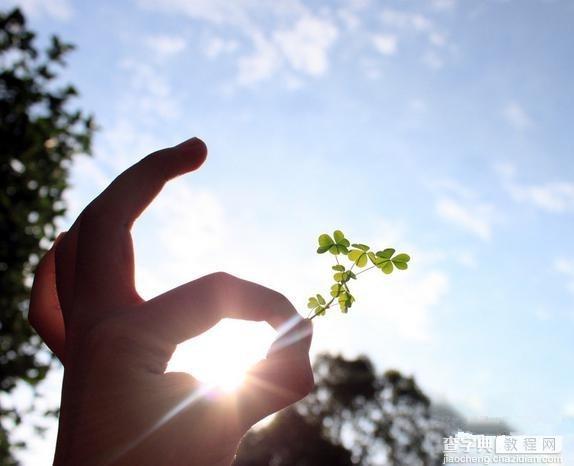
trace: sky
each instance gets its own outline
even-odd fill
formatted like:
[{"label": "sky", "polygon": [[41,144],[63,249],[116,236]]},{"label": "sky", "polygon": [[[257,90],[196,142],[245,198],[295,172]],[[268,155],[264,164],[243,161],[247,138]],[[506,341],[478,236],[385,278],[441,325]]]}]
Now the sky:
[{"label": "sky", "polygon": [[[574,241],[574,144],[571,139],[574,117],[573,0],[351,0],[347,1],[257,0],[136,0],[85,2],[70,0],[30,0],[8,3],[22,6],[43,43],[52,32],[77,45],[62,78],[75,83],[81,94],[76,105],[94,114],[99,125],[93,156],[77,158],[67,198],[70,210],[62,229],[122,170],[149,152],[198,135],[209,145],[209,159],[201,170],[170,184],[137,224],[134,231],[138,288],[146,298],[210,272],[223,270],[283,291],[303,313],[308,295],[328,291],[330,259],[315,254],[317,235],[340,228],[354,241],[406,251],[413,257],[409,271],[388,276],[369,271],[355,286],[357,302],[347,316],[336,313],[316,321],[312,352],[329,351],[350,356],[367,353],[381,371],[394,367],[412,376],[434,400],[446,402],[471,419],[504,419],[520,433],[565,436],[566,447],[574,451],[574,372],[570,361],[574,350]],[[36,441],[26,458],[49,458],[54,429],[45,441]],[[56,403],[60,392],[57,371],[42,389]],[[215,351],[227,351],[221,338]]]}]

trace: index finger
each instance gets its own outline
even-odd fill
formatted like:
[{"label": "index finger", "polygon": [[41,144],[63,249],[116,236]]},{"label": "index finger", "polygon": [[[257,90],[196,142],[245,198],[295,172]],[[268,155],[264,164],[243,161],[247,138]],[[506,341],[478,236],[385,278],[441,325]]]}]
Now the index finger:
[{"label": "index finger", "polygon": [[142,325],[158,338],[175,345],[201,334],[218,323],[222,318],[230,318],[254,321],[265,321],[278,331],[284,330],[286,325],[291,327],[304,319],[284,295],[272,289],[247,280],[222,272],[217,272],[200,278],[175,288],[140,305],[136,314]]},{"label": "index finger", "polygon": [[99,223],[107,228],[130,227],[161,190],[168,181],[178,176],[198,169],[206,159],[207,153],[207,148],[204,142],[195,137],[175,146],[154,152],[144,158],[121,173],[87,208],[90,214],[100,215]]},{"label": "index finger", "polygon": [[119,175],[80,215],[76,270],[78,294],[92,305],[111,304],[119,305],[133,303],[136,296],[134,277],[133,253],[130,234],[131,227],[137,218],[162,189],[166,182],[175,177],[199,168],[207,157],[207,148],[199,138],[192,138],[176,146],[152,153]]}]

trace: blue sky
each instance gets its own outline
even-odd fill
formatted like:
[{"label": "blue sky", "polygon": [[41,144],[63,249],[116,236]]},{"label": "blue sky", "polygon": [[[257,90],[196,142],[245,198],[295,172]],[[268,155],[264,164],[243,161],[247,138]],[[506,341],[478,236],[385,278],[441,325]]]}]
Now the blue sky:
[{"label": "blue sky", "polygon": [[[389,277],[370,275],[357,285],[358,301],[349,316],[333,316],[317,322],[313,351],[328,350],[353,355],[366,352],[381,369],[392,367],[414,374],[421,386],[436,399],[448,402],[467,416],[502,418],[526,434],[563,434],[574,444],[574,377],[571,364],[574,345],[574,242],[574,145],[571,138],[574,115],[573,45],[574,2],[565,0],[291,1],[146,0],[83,2],[68,0],[20,1],[43,39],[54,32],[78,45],[65,74],[81,91],[80,106],[94,113],[101,128],[95,140],[94,158],[79,159],[73,170],[73,187],[68,194],[71,218],[121,170],[148,152],[197,134],[210,146],[209,160],[200,171],[169,186],[135,228],[138,285],[146,297],[214,270],[225,270],[282,290],[303,310],[308,295],[326,288],[327,258],[313,255],[317,234],[341,227],[353,239],[380,247],[393,246],[413,254],[412,270]],[[57,399],[57,379],[45,387]]]}]

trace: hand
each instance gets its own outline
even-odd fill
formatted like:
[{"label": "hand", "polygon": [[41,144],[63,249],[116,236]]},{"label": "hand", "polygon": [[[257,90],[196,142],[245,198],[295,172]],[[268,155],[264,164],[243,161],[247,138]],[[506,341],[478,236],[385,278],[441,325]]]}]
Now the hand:
[{"label": "hand", "polygon": [[[240,438],[258,420],[304,397],[314,385],[308,353],[312,330],[310,322],[301,318],[292,305],[282,294],[257,284],[220,272],[204,276],[147,301],[138,296],[134,282],[134,256],[130,229],[136,219],[170,179],[201,167],[208,151],[201,140],[194,138],[176,146],[153,153],[125,171],[82,212],[69,231],[60,237],[39,265],[33,286],[29,318],[32,324],[63,363],[65,367],[55,465],[222,466],[231,464]],[[271,347],[266,358],[251,369],[243,386],[233,393],[220,393],[206,390],[190,374],[164,372],[177,344],[203,333],[226,317],[267,322],[279,331],[279,337]]]}]

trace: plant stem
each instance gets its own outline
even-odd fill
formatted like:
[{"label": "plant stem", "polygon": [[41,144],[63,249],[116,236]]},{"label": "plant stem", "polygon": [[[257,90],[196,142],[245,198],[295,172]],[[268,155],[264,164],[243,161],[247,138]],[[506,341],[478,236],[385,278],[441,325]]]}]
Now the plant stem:
[{"label": "plant stem", "polygon": [[373,265],[369,267],[360,271],[361,272],[358,272],[354,275],[358,275],[372,269],[376,267],[376,265]]}]

